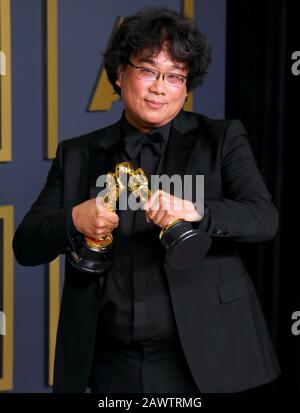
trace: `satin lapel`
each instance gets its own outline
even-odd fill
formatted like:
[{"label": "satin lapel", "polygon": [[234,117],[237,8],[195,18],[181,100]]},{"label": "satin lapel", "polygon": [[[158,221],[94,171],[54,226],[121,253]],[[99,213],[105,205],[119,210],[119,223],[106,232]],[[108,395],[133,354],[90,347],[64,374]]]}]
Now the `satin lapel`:
[{"label": "satin lapel", "polygon": [[158,169],[158,174],[165,174],[169,176],[176,174],[183,176],[188,173],[191,165],[192,158],[194,154],[197,141],[197,124],[191,119],[187,119],[187,114],[181,112],[175,120],[171,132],[165,155]]},{"label": "satin lapel", "polygon": [[102,136],[99,136],[99,139],[91,143],[90,149],[89,172],[89,190],[90,198],[94,198],[104,187],[104,179],[102,186],[96,187],[97,179],[101,176],[105,176],[109,172],[114,172],[116,164],[118,163],[118,159],[116,158],[116,154],[121,143],[120,122],[118,122],[109,128],[105,129]]},{"label": "satin lapel", "polygon": [[[175,174],[183,176],[189,173],[193,156],[195,152],[197,140],[199,132],[197,128],[198,124],[194,117],[189,113],[181,112],[174,121],[165,154],[162,158],[157,173],[159,175],[165,174],[171,176]],[[102,175],[106,175],[110,171],[114,172],[115,166],[120,160],[116,158],[115,152],[120,148],[121,143],[121,139],[120,121],[110,127],[104,130],[101,135],[96,140],[91,143],[90,150],[89,175],[89,179],[90,197],[95,197],[100,190],[105,187],[96,187],[97,178]]]}]

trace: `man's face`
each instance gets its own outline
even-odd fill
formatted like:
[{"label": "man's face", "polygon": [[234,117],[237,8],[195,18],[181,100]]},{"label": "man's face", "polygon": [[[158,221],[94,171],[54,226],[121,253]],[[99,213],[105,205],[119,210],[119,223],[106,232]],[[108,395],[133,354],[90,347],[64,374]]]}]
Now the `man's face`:
[{"label": "man's face", "polygon": [[[185,82],[177,86],[169,85],[164,82],[161,75],[153,80],[148,80],[138,78],[138,71],[132,66],[128,64],[120,69],[116,83],[121,88],[121,96],[124,103],[126,119],[135,127],[143,132],[148,132],[150,129],[160,127],[171,121],[178,113],[181,109],[185,101],[187,95],[187,91]],[[141,53],[130,58],[130,62],[135,65],[158,70],[164,73],[172,73],[187,76],[187,70],[184,64],[174,61],[167,51],[163,49],[155,56],[149,57]]]}]

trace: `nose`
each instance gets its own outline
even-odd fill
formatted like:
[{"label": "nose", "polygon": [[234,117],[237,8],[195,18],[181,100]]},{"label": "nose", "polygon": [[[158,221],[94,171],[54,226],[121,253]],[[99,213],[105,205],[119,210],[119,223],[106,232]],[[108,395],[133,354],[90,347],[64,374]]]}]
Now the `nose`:
[{"label": "nose", "polygon": [[149,90],[154,93],[164,94],[165,90],[164,79],[163,81],[163,76],[161,73],[160,75],[156,77],[157,78],[153,80],[150,85]]}]

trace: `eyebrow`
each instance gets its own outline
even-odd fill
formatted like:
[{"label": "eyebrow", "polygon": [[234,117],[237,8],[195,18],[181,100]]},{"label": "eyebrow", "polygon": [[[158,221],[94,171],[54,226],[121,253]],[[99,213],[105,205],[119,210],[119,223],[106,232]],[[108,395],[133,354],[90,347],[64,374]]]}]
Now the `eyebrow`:
[{"label": "eyebrow", "polygon": [[[156,65],[156,63],[154,59],[142,56],[138,58],[138,62],[141,63],[148,63],[154,65]],[[176,69],[183,70],[187,69],[185,67],[179,66],[175,64],[173,64],[171,69]]]}]

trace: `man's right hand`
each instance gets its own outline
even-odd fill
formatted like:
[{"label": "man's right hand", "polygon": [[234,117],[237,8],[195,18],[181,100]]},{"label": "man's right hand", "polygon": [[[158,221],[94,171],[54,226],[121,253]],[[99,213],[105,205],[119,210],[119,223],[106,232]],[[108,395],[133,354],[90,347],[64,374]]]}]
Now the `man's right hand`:
[{"label": "man's right hand", "polygon": [[119,218],[117,214],[108,210],[103,204],[101,205],[98,200],[96,204],[96,198],[93,198],[78,205],[72,208],[72,216],[74,224],[77,230],[85,235],[95,239],[99,239],[105,236],[118,226],[119,222]]}]

